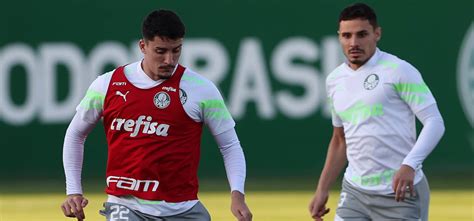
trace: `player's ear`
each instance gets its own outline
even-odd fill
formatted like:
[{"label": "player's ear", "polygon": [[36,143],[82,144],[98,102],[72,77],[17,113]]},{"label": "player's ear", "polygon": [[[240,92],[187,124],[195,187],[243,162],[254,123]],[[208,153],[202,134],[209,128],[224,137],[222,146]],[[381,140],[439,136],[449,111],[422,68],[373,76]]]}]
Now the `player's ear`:
[{"label": "player's ear", "polygon": [[140,39],[140,41],[138,43],[140,49],[143,54],[144,54],[146,53],[145,46],[146,43],[144,39]]},{"label": "player's ear", "polygon": [[382,31],[381,27],[377,27],[375,30],[376,40],[379,41],[381,39]]}]

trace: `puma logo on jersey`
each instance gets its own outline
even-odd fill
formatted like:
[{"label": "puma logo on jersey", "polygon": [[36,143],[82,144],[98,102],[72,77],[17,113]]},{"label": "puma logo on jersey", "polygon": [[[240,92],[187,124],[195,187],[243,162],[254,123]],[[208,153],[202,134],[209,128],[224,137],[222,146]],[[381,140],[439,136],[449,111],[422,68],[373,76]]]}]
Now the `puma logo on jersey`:
[{"label": "puma logo on jersey", "polygon": [[126,103],[127,100],[126,99],[126,95],[130,92],[128,90],[124,95],[122,92],[118,91],[116,91],[116,95],[122,96],[122,97]]},{"label": "puma logo on jersey", "polygon": [[157,122],[152,122],[152,117],[148,116],[140,115],[137,120],[117,118],[113,119],[109,129],[119,131],[123,130],[126,131],[131,132],[130,137],[136,137],[140,131],[142,134],[156,134],[157,136],[161,136],[165,137],[168,136],[168,130],[171,125],[165,124],[160,124]]}]

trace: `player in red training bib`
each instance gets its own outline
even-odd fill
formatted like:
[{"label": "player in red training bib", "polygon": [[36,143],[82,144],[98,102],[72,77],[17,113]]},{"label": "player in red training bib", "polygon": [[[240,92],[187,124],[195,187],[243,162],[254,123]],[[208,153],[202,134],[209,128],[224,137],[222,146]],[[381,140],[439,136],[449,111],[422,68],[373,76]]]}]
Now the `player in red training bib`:
[{"label": "player in red training bib", "polygon": [[94,127],[102,118],[108,145],[108,155],[105,184],[108,197],[101,214],[108,220],[168,220],[172,221],[185,220],[210,221],[210,215],[197,196],[199,184],[197,174],[200,157],[200,148],[202,128],[205,123],[217,142],[223,157],[231,192],[231,211],[238,220],[252,220],[252,215],[245,202],[244,189],[246,170],[244,154],[234,128],[235,124],[218,89],[212,82],[190,69],[178,64],[185,32],[185,27],[181,20],[173,11],[159,10],[150,13],[142,23],[142,37],[138,46],[145,57],[140,61],[119,67],[112,71],[99,76],[90,86],[67,130],[63,148],[63,160],[66,178],[67,197],[61,207],[65,216],[85,220],[84,207],[89,203],[83,195],[81,183],[81,172],[85,138]]}]

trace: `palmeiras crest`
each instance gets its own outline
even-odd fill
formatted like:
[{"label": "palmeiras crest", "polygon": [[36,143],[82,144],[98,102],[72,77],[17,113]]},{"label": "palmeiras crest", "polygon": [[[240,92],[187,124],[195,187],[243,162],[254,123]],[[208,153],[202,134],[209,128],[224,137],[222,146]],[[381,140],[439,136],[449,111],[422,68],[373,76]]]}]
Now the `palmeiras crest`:
[{"label": "palmeiras crest", "polygon": [[368,75],[364,81],[363,85],[366,90],[371,90],[375,88],[378,84],[379,82],[379,78],[377,74],[370,74],[369,77]]},{"label": "palmeiras crest", "polygon": [[155,94],[153,101],[156,107],[160,109],[164,109],[169,106],[170,102],[170,97],[167,92],[162,91]]}]

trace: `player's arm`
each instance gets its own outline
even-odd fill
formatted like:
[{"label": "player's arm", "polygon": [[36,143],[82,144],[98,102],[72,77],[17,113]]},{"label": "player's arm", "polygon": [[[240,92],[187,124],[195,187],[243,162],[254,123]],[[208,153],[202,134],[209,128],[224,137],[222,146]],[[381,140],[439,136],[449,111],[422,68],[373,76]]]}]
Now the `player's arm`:
[{"label": "player's arm", "polygon": [[66,132],[63,148],[63,163],[66,180],[66,189],[67,195],[66,200],[62,203],[61,208],[65,216],[70,217],[76,217],[78,221],[85,219],[85,214],[83,208],[87,206],[88,200],[82,195],[81,176],[85,141],[87,136],[96,124],[87,122],[81,119],[80,115],[76,113]]},{"label": "player's arm", "polygon": [[336,127],[336,125],[333,129],[333,134],[329,144],[328,150],[324,167],[320,176],[319,180],[318,185],[313,198],[309,206],[310,213],[313,219],[318,220],[323,220],[320,218],[329,212],[329,208],[326,208],[326,204],[329,197],[329,192],[330,188],[336,180],[342,170],[345,166],[347,162],[346,153],[346,147],[345,136],[343,127]]},{"label": "player's arm", "polygon": [[110,74],[101,76],[92,83],[83,99],[76,109],[76,113],[71,122],[66,132],[63,147],[63,163],[66,180],[66,190],[67,196],[64,202],[62,203],[61,208],[65,216],[70,217],[74,217],[78,220],[83,220],[85,216],[83,209],[88,203],[87,199],[83,195],[81,181],[81,177],[84,149],[84,144],[87,136],[92,130],[100,119],[102,115],[103,105],[107,86],[110,79]]},{"label": "player's arm", "polygon": [[403,161],[401,167],[394,177],[392,185],[395,193],[395,200],[400,201],[404,201],[405,193],[408,189],[411,196],[415,196],[414,187],[413,183],[416,169],[421,167],[422,163],[434,149],[443,135],[445,130],[443,119],[435,103],[415,113],[417,117],[423,125],[422,129],[415,144]]},{"label": "player's arm", "polygon": [[423,127],[413,148],[405,158],[402,164],[410,166],[412,168],[419,168],[423,162],[436,146],[445,132],[445,128],[443,119],[438,109],[436,104],[433,104],[415,114],[423,125]]},{"label": "player's arm", "polygon": [[244,187],[246,175],[246,166],[244,154],[235,130],[235,123],[230,113],[227,108],[223,99],[218,89],[212,82],[205,80],[208,83],[206,87],[201,87],[199,95],[201,98],[199,102],[199,113],[195,113],[191,112],[190,115],[195,117],[198,115],[207,126],[214,137],[218,145],[224,161],[225,168],[231,191],[231,210],[234,216],[239,220],[243,220],[247,221],[252,220],[252,215],[245,201]]},{"label": "player's arm", "polygon": [[415,144],[412,149],[404,159],[400,168],[395,175],[393,181],[392,186],[395,193],[395,200],[399,201],[404,200],[405,193],[408,189],[411,195],[415,196],[414,187],[414,181],[415,171],[420,168],[422,163],[436,146],[444,133],[444,123],[440,113],[437,107],[435,99],[428,87],[424,82],[420,73],[412,66],[408,64],[402,64],[399,69],[395,72],[394,76],[397,76],[394,86],[394,88],[400,97],[410,108],[423,125],[423,129],[421,131]]},{"label": "player's arm", "polygon": [[253,215],[245,202],[244,187],[246,175],[246,166],[244,154],[238,138],[234,128],[232,128],[220,134],[214,136],[218,145],[223,158],[226,172],[231,189],[231,210],[234,216],[239,220],[251,220]]}]

